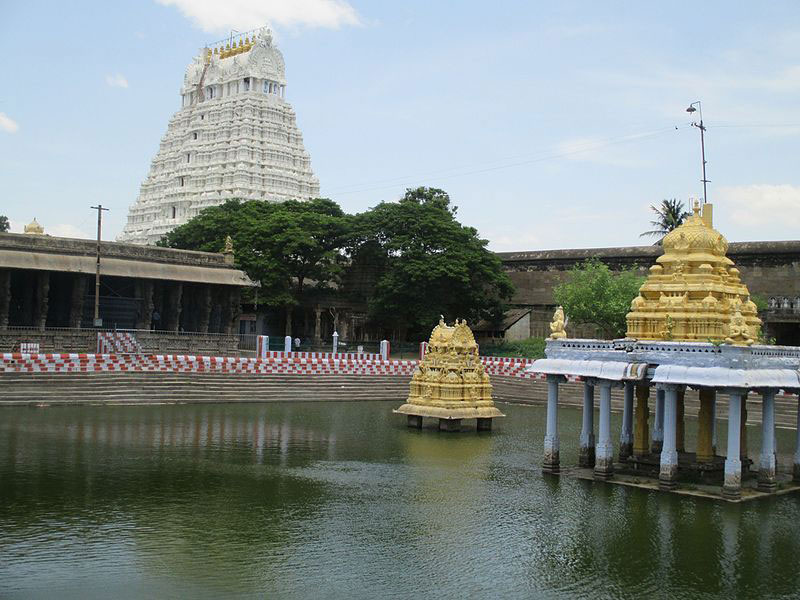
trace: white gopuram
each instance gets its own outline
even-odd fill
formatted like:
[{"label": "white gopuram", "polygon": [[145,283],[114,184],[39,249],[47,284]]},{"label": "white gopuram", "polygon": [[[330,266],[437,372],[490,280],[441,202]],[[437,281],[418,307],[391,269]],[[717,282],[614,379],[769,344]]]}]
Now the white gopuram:
[{"label": "white gopuram", "polygon": [[283,56],[273,42],[270,29],[264,28],[222,44],[203,49],[187,68],[181,92],[182,106],[172,118],[135,203],[130,208],[127,223],[119,237],[119,241],[142,244],[154,244],[166,233],[189,220],[205,208],[218,205],[232,198],[269,201],[302,200],[319,196],[319,183],[313,173],[293,109],[285,99],[286,83]]}]

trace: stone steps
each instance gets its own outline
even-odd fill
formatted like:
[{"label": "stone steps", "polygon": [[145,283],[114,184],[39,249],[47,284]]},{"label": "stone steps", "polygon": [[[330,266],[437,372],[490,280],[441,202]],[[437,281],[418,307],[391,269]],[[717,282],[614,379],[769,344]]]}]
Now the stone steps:
[{"label": "stone steps", "polygon": [[[0,373],[0,404],[81,403],[242,402],[314,401],[402,401],[407,397],[409,377],[404,375],[313,375],[147,372],[102,372],[98,373]],[[547,387],[544,381],[511,377],[493,376],[493,397],[498,401],[540,405],[546,404]],[[780,427],[795,428],[797,421],[797,398],[778,396],[776,400],[776,424]],[[583,383],[563,383],[560,388],[559,403],[563,406],[583,407]],[[760,397],[755,393],[748,398],[748,424],[761,423]],[[687,391],[684,414],[689,418],[696,417],[699,405],[696,392]],[[621,413],[623,408],[623,390],[613,389],[611,411]],[[727,419],[727,404],[725,396],[720,396],[718,418]],[[652,416],[655,409],[655,392],[651,391],[649,406]],[[599,393],[595,393],[595,404],[599,405]]]}]

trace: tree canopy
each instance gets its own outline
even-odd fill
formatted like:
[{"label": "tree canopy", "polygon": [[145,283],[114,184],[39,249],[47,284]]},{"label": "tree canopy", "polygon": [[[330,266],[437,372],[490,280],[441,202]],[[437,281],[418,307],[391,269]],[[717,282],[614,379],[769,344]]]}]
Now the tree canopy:
[{"label": "tree canopy", "polygon": [[455,218],[457,208],[451,205],[449,195],[440,189],[420,187],[408,190],[398,202],[385,202],[355,217],[352,255],[356,263],[373,265],[378,273],[376,285],[367,299],[371,319],[388,327],[396,327],[418,337],[426,335],[442,314],[448,319],[465,318],[473,322],[480,319],[498,320],[502,315],[504,303],[513,294],[513,284],[502,270],[500,259],[486,248],[487,241],[480,238],[475,228],[462,226]]},{"label": "tree canopy", "polygon": [[633,269],[625,270],[614,274],[605,263],[593,258],[575,266],[569,271],[566,281],[554,288],[554,298],[556,303],[563,306],[565,314],[571,322],[581,324],[593,324],[600,328],[606,337],[624,337],[627,329],[626,317],[631,305],[645,279]]},{"label": "tree canopy", "polygon": [[685,206],[682,201],[675,199],[668,200],[664,199],[659,206],[655,206],[651,205],[651,210],[655,213],[656,217],[650,224],[654,229],[642,233],[639,237],[658,237],[656,244],[660,244],[663,237],[681,225],[692,213],[685,210]]},{"label": "tree canopy", "polygon": [[196,217],[167,234],[159,244],[164,246],[215,252],[222,252],[226,237],[230,235],[233,241],[235,261],[252,279],[261,283],[263,302],[276,306],[297,303],[305,292],[307,283],[312,279],[316,284],[315,289],[323,288],[327,283],[337,280],[342,268],[343,258],[340,252],[349,235],[349,219],[335,202],[327,199],[316,199],[308,201],[289,201],[278,203],[231,200],[219,206],[207,208]]}]

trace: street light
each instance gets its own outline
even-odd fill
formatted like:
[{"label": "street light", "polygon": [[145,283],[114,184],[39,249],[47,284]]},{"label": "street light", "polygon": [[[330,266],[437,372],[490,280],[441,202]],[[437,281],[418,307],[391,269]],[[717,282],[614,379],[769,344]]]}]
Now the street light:
[{"label": "street light", "polygon": [[700,117],[699,122],[700,123],[692,121],[691,126],[696,127],[700,130],[701,142],[702,170],[702,180],[704,192],[703,197],[703,203],[707,203],[707,185],[708,181],[706,175],[706,166],[707,162],[705,158],[704,143],[704,133],[706,129],[703,123],[701,101],[697,101],[690,104],[686,111],[688,113],[693,116],[693,113],[698,112]]}]

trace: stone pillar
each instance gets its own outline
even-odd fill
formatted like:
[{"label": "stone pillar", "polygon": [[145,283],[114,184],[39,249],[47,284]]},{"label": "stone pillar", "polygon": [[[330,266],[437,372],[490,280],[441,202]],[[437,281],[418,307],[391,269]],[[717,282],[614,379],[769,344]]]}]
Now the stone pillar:
[{"label": "stone pillar", "polygon": [[762,445],[759,468],[758,481],[758,486],[761,491],[773,492],[777,488],[776,475],[775,434],[775,395],[776,391],[772,389],[762,391]]},{"label": "stone pillar", "polygon": [[633,452],[633,412],[634,382],[626,382],[624,386],[624,399],[622,427],[620,437],[619,458],[620,462],[624,462]]},{"label": "stone pillar", "polygon": [[237,287],[231,287],[228,292],[226,316],[224,327],[224,333],[229,335],[234,333],[238,334],[238,327],[234,332],[234,325],[241,313],[241,289]]},{"label": "stone pillar", "polygon": [[728,439],[727,453],[724,470],[723,496],[735,499],[741,497],[742,465],[740,456],[742,401],[746,392],[742,390],[731,390],[729,394]]},{"label": "stone pillar", "polygon": [[162,322],[164,322],[164,330],[177,332],[179,328],[183,288],[182,283],[175,283],[170,288],[165,308],[165,314],[162,314]]},{"label": "stone pillar", "polygon": [[714,456],[713,443],[713,420],[715,393],[714,388],[701,388],[699,391],[699,397],[700,405],[698,417],[698,427],[696,457],[698,462],[707,463],[712,462]]},{"label": "stone pillar", "polygon": [[636,419],[636,424],[634,432],[634,455],[638,457],[642,457],[650,454],[649,435],[649,408],[648,404],[649,394],[649,386],[645,384],[640,384],[636,386],[636,409],[635,413]]},{"label": "stone pillar", "polygon": [[71,302],[69,320],[69,327],[74,328],[80,328],[82,323],[83,310],[86,293],[87,279],[85,275],[78,274],[73,279],[72,285]]},{"label": "stone pillar", "polygon": [[654,454],[659,454],[662,450],[664,431],[664,417],[665,393],[663,389],[657,388],[656,401],[655,417],[652,436],[652,441],[651,452]]},{"label": "stone pillar", "polygon": [[793,478],[795,482],[800,482],[800,398],[799,396],[797,415],[796,440],[796,450],[794,455],[793,468]]},{"label": "stone pillar", "polygon": [[211,287],[205,284],[201,289],[199,301],[199,309],[198,330],[202,333],[208,333],[212,308]]},{"label": "stone pillar", "polygon": [[150,280],[142,280],[142,310],[143,314],[142,323],[142,329],[150,330],[152,325],[152,317],[154,309],[154,303],[153,299],[154,293],[154,283]]},{"label": "stone pillar", "polygon": [[712,451],[714,456],[718,455],[717,454],[717,411],[716,392],[715,390],[712,400],[711,404],[712,408]]},{"label": "stone pillar", "polygon": [[680,453],[685,453],[685,421],[684,417],[685,395],[685,388],[679,388],[677,397],[676,414],[676,450]]},{"label": "stone pillar", "polygon": [[740,444],[740,457],[743,461],[748,458],[747,431],[746,426],[747,416],[747,408],[746,406],[747,396],[746,392],[741,399],[740,437],[741,435]]},{"label": "stone pillar", "polygon": [[595,451],[596,457],[594,471],[594,477],[598,479],[609,479],[613,474],[613,446],[610,429],[611,409],[611,390],[612,382],[607,380],[599,380],[597,384],[600,388],[600,402],[598,439]]},{"label": "stone pillar", "polygon": [[319,344],[321,341],[321,316],[322,310],[318,307],[314,309],[315,316],[315,320],[314,339],[315,344]]},{"label": "stone pillar", "polygon": [[0,269],[0,330],[6,329],[9,325],[11,298],[11,271],[7,269]]},{"label": "stone pillar", "polygon": [[594,383],[587,380],[584,384],[583,419],[580,437],[579,462],[579,466],[583,468],[592,468],[595,464],[595,440],[593,423],[594,419]]},{"label": "stone pillar", "polygon": [[677,434],[677,418],[678,386],[672,385],[663,385],[659,392],[664,391],[663,435],[662,448],[660,457],[659,486],[663,489],[675,489],[678,471]]},{"label": "stone pillar", "polygon": [[34,327],[38,328],[40,331],[44,331],[46,325],[49,302],[49,272],[45,271],[39,271],[36,277],[36,305],[34,315]]},{"label": "stone pillar", "polygon": [[542,468],[544,472],[554,473],[558,473],[560,465],[559,456],[559,444],[557,420],[557,412],[559,384],[562,378],[557,375],[547,375],[548,390],[546,432],[544,443],[544,459]]}]

